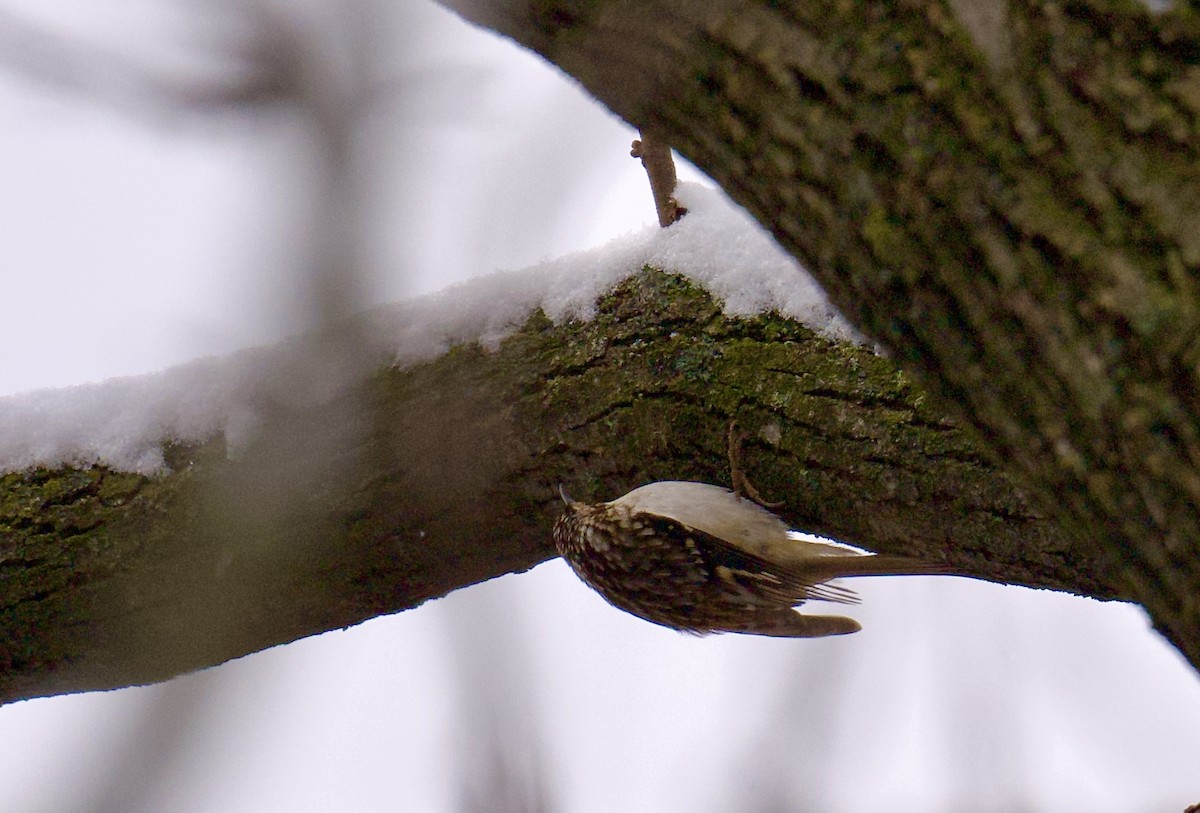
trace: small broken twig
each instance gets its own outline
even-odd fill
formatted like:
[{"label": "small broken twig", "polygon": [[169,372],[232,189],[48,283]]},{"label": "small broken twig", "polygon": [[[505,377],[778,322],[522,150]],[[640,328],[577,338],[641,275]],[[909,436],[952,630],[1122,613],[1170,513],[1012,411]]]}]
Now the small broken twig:
[{"label": "small broken twig", "polygon": [[648,176],[660,224],[664,228],[673,224],[685,215],[688,210],[680,205],[673,195],[677,182],[676,171],[670,147],[664,143],[640,132],[641,139],[632,141],[631,156],[640,158]]}]

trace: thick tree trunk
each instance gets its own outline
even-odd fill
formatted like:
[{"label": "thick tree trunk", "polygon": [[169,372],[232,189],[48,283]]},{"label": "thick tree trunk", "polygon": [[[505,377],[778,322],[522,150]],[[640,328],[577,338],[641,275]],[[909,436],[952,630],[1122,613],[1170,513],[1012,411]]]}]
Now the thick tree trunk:
[{"label": "thick tree trunk", "polygon": [[447,6],[544,54],[635,126],[666,140],[716,179],[810,269],[850,320],[890,349],[942,404],[975,429],[983,448],[1085,543],[1091,557],[1111,562],[1109,580],[1146,607],[1157,626],[1195,666],[1200,666],[1200,175],[1200,16],[1182,1],[1160,16],[1133,1],[905,0],[898,2],[699,0],[444,0]]},{"label": "thick tree trunk", "polygon": [[649,480],[674,478],[726,483],[724,434],[731,417],[751,433],[744,461],[762,492],[787,504],[781,512],[793,525],[885,551],[922,556],[979,577],[1110,598],[1130,598],[1121,585],[1107,581],[1096,553],[1039,513],[891,363],[860,347],[830,344],[796,323],[773,317],[726,320],[708,296],[675,277],[647,271],[602,300],[595,321],[554,326],[539,314],[493,353],[467,346],[412,370],[383,369],[359,389],[319,408],[275,410],[257,440],[230,457],[219,438],[199,447],[167,449],[170,473],[149,478],[97,468],[7,474],[0,483],[0,701],[152,682],[288,641],[410,607],[461,586],[532,566],[553,555],[548,529],[560,510],[556,487],[561,482],[578,498],[609,499]]}]

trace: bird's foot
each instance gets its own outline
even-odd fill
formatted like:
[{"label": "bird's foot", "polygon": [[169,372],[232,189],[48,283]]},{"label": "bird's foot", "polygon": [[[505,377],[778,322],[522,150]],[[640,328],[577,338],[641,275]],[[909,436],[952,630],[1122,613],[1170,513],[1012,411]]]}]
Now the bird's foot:
[{"label": "bird's foot", "polygon": [[731,480],[734,492],[740,497],[747,498],[768,509],[778,509],[784,506],[785,502],[771,502],[764,499],[746,475],[741,465],[741,459],[742,445],[749,435],[739,431],[735,420],[731,420],[728,428],[727,439],[727,450]]}]

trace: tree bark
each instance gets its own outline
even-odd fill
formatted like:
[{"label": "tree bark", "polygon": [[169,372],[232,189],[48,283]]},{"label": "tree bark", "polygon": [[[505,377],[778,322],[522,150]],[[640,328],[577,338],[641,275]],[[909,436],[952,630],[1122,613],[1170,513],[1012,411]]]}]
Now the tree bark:
[{"label": "tree bark", "polygon": [[635,127],[652,129],[713,177],[813,273],[852,322],[892,351],[899,364],[978,436],[982,448],[1108,567],[1106,579],[1145,606],[1158,629],[1196,666],[1200,666],[1200,172],[1200,15],[1184,2],[1156,15],[1140,3],[1118,0],[904,0],[898,2],[703,0],[442,0],[445,4],[545,55]]},{"label": "tree bark", "polygon": [[96,468],[11,473],[0,479],[0,701],[153,682],[299,638],[414,606],[456,588],[534,565],[554,555],[549,530],[560,509],[556,486],[562,482],[578,499],[610,499],[649,480],[686,478],[726,484],[725,431],[732,417],[750,433],[743,461],[764,494],[787,503],[781,514],[795,526],[876,549],[924,557],[977,577],[1111,598],[1131,598],[1120,583],[1108,581],[1095,550],[1040,513],[893,364],[861,347],[831,343],[782,318],[726,319],[708,296],[676,277],[646,270],[603,299],[593,322],[553,325],[539,314],[492,353],[468,345],[414,369],[382,369],[360,388],[322,406],[300,409],[279,404],[254,442],[230,455],[220,437],[199,446],[166,448],[169,472],[153,478]]}]

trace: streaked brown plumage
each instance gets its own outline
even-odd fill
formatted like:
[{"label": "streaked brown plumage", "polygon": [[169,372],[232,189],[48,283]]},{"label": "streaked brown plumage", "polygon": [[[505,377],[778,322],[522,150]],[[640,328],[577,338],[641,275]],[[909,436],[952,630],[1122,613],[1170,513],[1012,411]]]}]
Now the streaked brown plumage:
[{"label": "streaked brown plumage", "polygon": [[852,633],[862,628],[854,619],[838,616],[805,616],[791,608],[811,599],[856,604],[854,592],[827,581],[844,576],[944,574],[946,569],[903,557],[862,554],[849,548],[797,538],[775,514],[727,489],[703,483],[664,481],[643,486],[610,503],[583,504],[562,495],[568,507],[552,532],[559,552],[580,578],[615,606],[651,622],[689,633],[735,632],[784,637],[816,637]]}]

